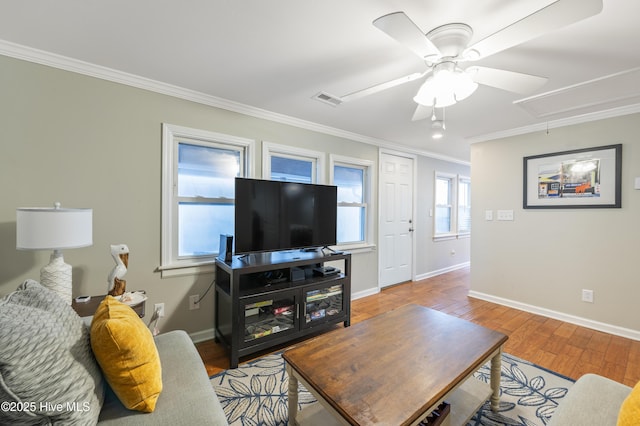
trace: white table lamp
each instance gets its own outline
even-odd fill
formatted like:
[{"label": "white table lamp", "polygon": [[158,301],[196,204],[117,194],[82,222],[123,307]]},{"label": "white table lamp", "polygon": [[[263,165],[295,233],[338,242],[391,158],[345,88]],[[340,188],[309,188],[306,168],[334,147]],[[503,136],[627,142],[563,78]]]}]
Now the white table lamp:
[{"label": "white table lamp", "polygon": [[72,304],[72,267],[64,262],[62,253],[63,249],[86,247],[92,245],[92,209],[75,209],[61,208],[60,203],[55,203],[55,208],[18,208],[16,212],[16,248],[20,250],[55,250],[50,258],[50,263],[41,269],[40,283],[56,292],[68,303]]}]

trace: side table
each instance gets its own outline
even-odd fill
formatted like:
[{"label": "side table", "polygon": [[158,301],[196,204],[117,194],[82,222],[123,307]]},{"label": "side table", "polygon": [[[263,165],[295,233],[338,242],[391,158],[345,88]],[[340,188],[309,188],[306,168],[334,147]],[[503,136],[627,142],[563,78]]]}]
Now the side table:
[{"label": "side table", "polygon": [[[102,295],[92,296],[88,302],[76,302],[74,297],[72,303],[72,308],[77,312],[80,317],[84,317],[93,316],[100,302],[106,297],[106,293]],[[140,318],[143,318],[145,315],[145,310],[146,300],[134,305],[130,305],[133,310],[137,313]]]}]

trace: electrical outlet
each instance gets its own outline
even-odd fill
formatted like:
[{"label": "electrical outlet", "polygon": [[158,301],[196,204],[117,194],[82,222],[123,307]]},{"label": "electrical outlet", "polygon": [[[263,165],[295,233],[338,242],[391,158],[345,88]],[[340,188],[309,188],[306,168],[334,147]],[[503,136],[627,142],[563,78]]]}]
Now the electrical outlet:
[{"label": "electrical outlet", "polygon": [[199,295],[191,295],[189,298],[189,310],[195,310],[200,308],[199,303]]},{"label": "electrical outlet", "polygon": [[593,303],[594,301],[594,294],[593,290],[582,289],[582,301],[584,302]]},{"label": "electrical outlet", "polygon": [[156,303],[154,306],[154,311],[157,313],[158,317],[164,317],[165,315],[165,304],[163,303]]}]

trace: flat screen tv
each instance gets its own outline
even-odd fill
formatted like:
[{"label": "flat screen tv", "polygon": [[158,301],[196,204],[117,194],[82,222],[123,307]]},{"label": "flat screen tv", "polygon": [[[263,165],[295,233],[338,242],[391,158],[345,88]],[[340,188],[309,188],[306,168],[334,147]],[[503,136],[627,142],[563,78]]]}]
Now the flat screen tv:
[{"label": "flat screen tv", "polygon": [[329,246],[336,244],[337,200],[337,186],[332,186],[242,178],[235,178],[235,250],[236,254]]}]

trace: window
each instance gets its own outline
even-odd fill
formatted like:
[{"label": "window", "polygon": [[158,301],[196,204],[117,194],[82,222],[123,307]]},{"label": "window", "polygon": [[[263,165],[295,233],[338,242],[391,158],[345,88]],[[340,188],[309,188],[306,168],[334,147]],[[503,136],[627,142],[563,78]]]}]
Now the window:
[{"label": "window", "polygon": [[263,176],[265,179],[303,183],[322,183],[324,175],[322,172],[324,168],[324,153],[286,146],[273,144],[268,142],[263,142]]},{"label": "window", "polygon": [[372,162],[344,157],[332,156],[331,161],[332,183],[337,186],[337,199],[338,203],[337,212],[337,244],[343,246],[352,246],[366,244],[372,232],[369,228],[371,221],[369,216],[370,212],[369,202]]},{"label": "window", "polygon": [[178,258],[191,257],[210,256],[217,253],[217,248],[212,242],[217,235],[233,233],[233,220],[234,178],[240,175],[240,166],[241,152],[216,146],[203,146],[195,142],[184,139],[178,142],[178,191],[177,195],[178,215]]},{"label": "window", "polygon": [[471,209],[470,200],[471,182],[468,177],[438,172],[436,172],[435,181],[435,204],[434,227],[434,238],[458,237],[462,235],[468,235],[470,232],[471,220]]},{"label": "window", "polygon": [[[231,136],[164,124],[163,129],[163,164],[162,263],[161,270],[165,271],[173,269],[194,267],[212,262],[219,251],[219,234],[234,234],[234,179],[238,176],[247,176],[248,152],[252,147],[252,141]],[[182,272],[195,272],[194,269]]]},{"label": "window", "polygon": [[441,174],[436,176],[435,199],[435,235],[451,234],[453,229],[452,205],[455,176],[445,175]]},{"label": "window", "polygon": [[315,175],[313,172],[315,164],[313,160],[305,160],[288,157],[273,155],[271,158],[271,180],[295,182],[298,183],[311,183],[315,180]]}]

